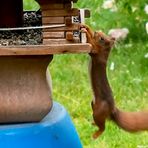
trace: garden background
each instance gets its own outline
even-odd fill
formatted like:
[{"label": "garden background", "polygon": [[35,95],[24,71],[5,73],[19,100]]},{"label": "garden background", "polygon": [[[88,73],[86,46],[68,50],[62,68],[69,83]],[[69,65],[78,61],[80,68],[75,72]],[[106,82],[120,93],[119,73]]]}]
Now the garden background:
[{"label": "garden background", "polygon": [[[128,37],[123,41],[116,44],[112,51],[108,64],[108,76],[116,101],[116,105],[120,108],[127,111],[138,111],[148,108],[148,33],[148,27],[146,30],[146,24],[148,21],[148,0],[110,0],[106,1],[100,0],[78,0],[78,3],[73,6],[77,7],[90,9],[91,13],[91,18],[86,19],[86,23],[91,26],[95,30],[101,30],[106,33],[113,28],[127,28],[129,31]],[[110,121],[107,122],[105,131],[101,137],[94,141],[91,137],[96,128],[91,125],[92,119],[92,111],[90,105],[92,95],[89,78],[88,71],[89,56],[85,54],[72,55],[56,55],[53,60],[49,68],[50,70],[53,82],[53,96],[54,100],[59,102],[65,106],[71,116],[82,141],[84,148],[143,148],[148,148],[148,133],[144,132],[134,134],[128,133],[120,129]],[[24,0],[24,10],[35,10],[39,9],[38,5],[32,0]]]}]

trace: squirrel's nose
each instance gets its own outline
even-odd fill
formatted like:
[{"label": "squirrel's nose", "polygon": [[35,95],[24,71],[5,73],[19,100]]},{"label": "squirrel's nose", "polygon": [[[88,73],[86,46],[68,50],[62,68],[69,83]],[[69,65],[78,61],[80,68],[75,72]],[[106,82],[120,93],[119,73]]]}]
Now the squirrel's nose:
[{"label": "squirrel's nose", "polygon": [[111,40],[115,41],[116,40],[113,36],[111,39]]}]

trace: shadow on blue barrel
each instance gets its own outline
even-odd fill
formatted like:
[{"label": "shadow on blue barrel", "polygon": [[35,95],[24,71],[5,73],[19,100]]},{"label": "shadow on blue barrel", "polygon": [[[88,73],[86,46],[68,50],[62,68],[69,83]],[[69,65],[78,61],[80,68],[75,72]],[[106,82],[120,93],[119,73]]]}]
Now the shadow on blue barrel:
[{"label": "shadow on blue barrel", "polygon": [[70,118],[70,117],[64,107],[59,104],[55,102],[54,101],[52,109],[50,112],[41,122],[37,123],[14,124],[12,125],[0,125],[0,148],[82,148],[82,146],[79,138],[75,128]]}]

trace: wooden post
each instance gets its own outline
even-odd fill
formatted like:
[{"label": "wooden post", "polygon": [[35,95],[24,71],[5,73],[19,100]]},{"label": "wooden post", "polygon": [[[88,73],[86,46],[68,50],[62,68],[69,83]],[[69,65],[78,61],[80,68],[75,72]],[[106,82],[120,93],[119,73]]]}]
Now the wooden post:
[{"label": "wooden post", "polygon": [[[48,64],[51,62],[53,54],[80,53],[90,53],[92,49],[91,45],[87,43],[80,43],[80,26],[79,24],[81,21],[76,22],[72,21],[73,17],[79,17],[80,13],[80,10],[72,7],[72,2],[76,2],[78,0],[37,0],[41,6],[42,16],[42,25],[56,25],[62,24],[63,27],[55,28],[49,28],[43,29],[43,45],[30,45],[4,46],[0,46],[0,123],[29,122],[40,121],[50,110],[52,106],[52,94],[50,85],[50,79],[46,78],[46,72]],[[22,0],[2,0],[0,6],[0,27],[16,27],[22,25],[22,18],[23,11],[22,4]],[[79,33],[74,35],[75,31]],[[87,17],[89,14],[87,10],[87,12]]]},{"label": "wooden post", "polygon": [[23,18],[23,4],[22,0],[1,0],[0,3],[0,27],[15,27],[22,26]]},{"label": "wooden post", "polygon": [[46,79],[46,72],[48,64],[50,63],[52,59],[52,55],[33,55],[29,56],[0,56],[0,123],[24,122],[29,122],[40,121],[50,110],[52,106],[52,102],[51,100],[52,96],[50,87]]}]

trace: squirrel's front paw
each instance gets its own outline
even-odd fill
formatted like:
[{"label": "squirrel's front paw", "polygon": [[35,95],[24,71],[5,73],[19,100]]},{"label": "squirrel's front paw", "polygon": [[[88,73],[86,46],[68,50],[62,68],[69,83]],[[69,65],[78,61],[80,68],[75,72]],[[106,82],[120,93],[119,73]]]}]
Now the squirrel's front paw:
[{"label": "squirrel's front paw", "polygon": [[81,32],[86,33],[87,32],[86,28],[81,28]]}]

